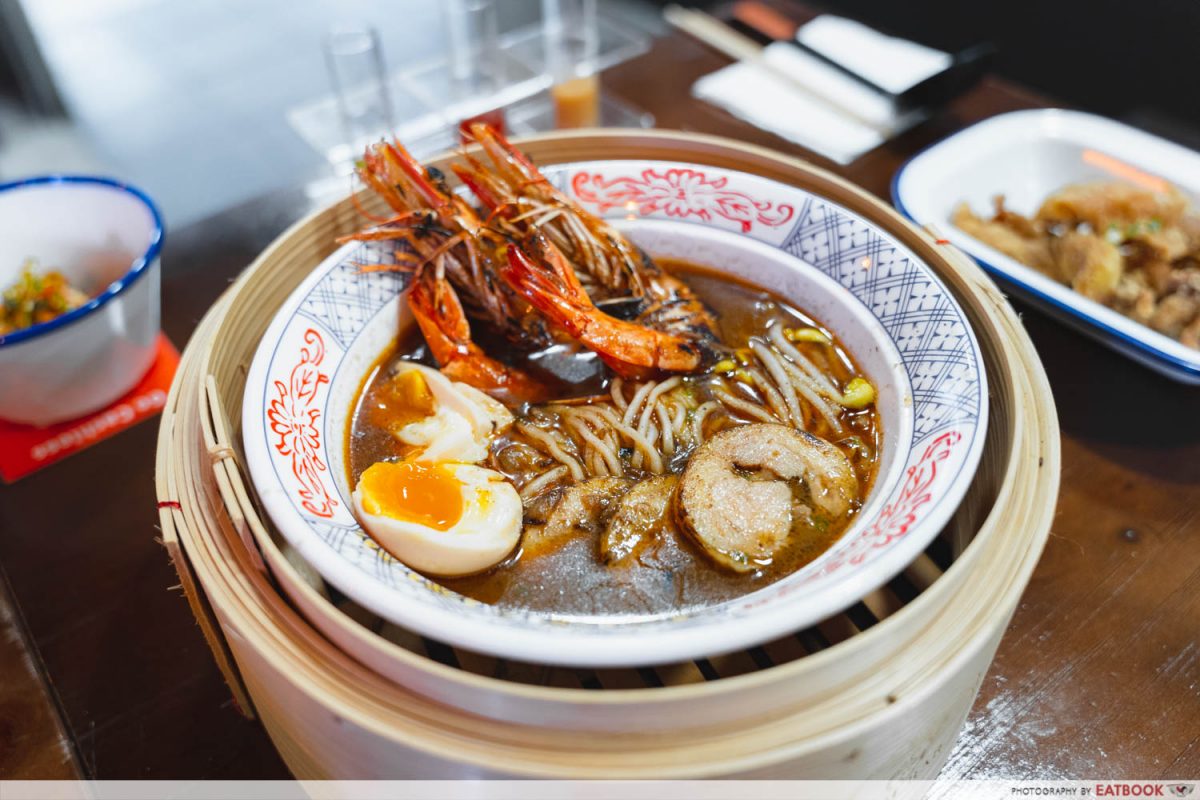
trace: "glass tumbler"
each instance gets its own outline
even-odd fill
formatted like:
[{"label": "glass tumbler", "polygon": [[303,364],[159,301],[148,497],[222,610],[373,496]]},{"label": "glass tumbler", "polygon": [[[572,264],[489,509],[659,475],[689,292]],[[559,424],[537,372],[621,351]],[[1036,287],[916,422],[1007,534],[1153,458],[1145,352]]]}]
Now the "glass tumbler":
[{"label": "glass tumbler", "polygon": [[484,121],[503,132],[505,128],[503,108],[489,108],[481,113],[475,113],[479,108],[488,106],[486,99],[497,93],[505,78],[500,57],[497,12],[495,0],[448,0],[444,5],[449,43],[451,100],[471,108],[470,115],[459,120],[460,135],[464,143],[470,139],[469,126],[472,122]]},{"label": "glass tumbler", "polygon": [[381,46],[376,29],[366,26],[332,28],[324,37],[323,48],[332,86],[336,96],[347,147],[355,153],[372,141],[390,135],[394,126],[393,116]]},{"label": "glass tumbler", "polygon": [[596,10],[596,0],[542,0],[544,38],[547,70],[553,82],[551,92],[554,104],[556,127],[565,128],[596,126],[599,122],[599,79],[595,69],[598,45]]}]

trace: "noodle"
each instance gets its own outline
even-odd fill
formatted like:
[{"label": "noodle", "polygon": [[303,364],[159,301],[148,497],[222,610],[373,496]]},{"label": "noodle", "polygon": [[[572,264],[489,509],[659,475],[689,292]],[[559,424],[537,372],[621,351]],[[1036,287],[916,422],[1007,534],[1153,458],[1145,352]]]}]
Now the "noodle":
[{"label": "noodle", "polygon": [[819,387],[825,391],[819,392],[832,399],[839,397],[840,393],[827,376],[823,373],[806,357],[788,341],[782,330],[782,326],[772,325],[768,332],[773,344],[796,365]]},{"label": "noodle", "polygon": [[541,490],[568,474],[570,471],[568,466],[564,465],[560,465],[550,469],[531,480],[520,489],[519,493],[523,500],[527,500],[540,494]]},{"label": "noodle", "polygon": [[793,380],[792,385],[808,400],[810,404],[826,421],[834,430],[840,432],[843,428],[837,418],[837,413],[827,401],[816,393],[816,388],[812,385],[812,381],[799,370],[792,362],[784,360],[782,364]]},{"label": "noodle", "polygon": [[675,443],[671,421],[665,405],[659,405],[656,409],[656,414],[662,427],[663,452],[669,457],[674,455],[675,451]]},{"label": "noodle", "polygon": [[[655,412],[658,399],[666,392],[681,384],[682,379],[677,376],[662,382],[655,386],[646,399],[644,408],[637,429],[644,433],[652,420],[652,416]],[[652,442],[654,437],[647,436]]]},{"label": "noodle", "polygon": [[693,439],[696,444],[700,443],[704,440],[703,427],[705,421],[709,414],[717,410],[725,411],[720,404],[716,400],[703,403],[693,416],[692,425]]},{"label": "noodle", "polygon": [[532,425],[524,424],[516,424],[516,429],[526,437],[544,445],[547,453],[569,468],[573,479],[580,482],[586,478],[580,462],[563,451],[554,437],[547,432],[539,429]]},{"label": "noodle", "polygon": [[758,368],[746,369],[753,381],[754,387],[765,399],[769,408],[778,421],[786,424],[789,419],[789,411],[781,393],[762,373]]},{"label": "noodle", "polygon": [[622,421],[627,426],[633,422],[633,419],[645,398],[653,389],[657,385],[653,382],[648,382],[636,390],[627,408],[625,409]]},{"label": "noodle", "polygon": [[[616,441],[626,441],[634,447],[633,466],[640,468],[645,463],[649,463],[648,471],[658,473],[663,471],[662,459],[658,449],[654,446],[652,437],[648,437],[637,430],[623,423],[612,408],[606,404],[595,403],[571,409],[573,413],[587,418],[598,428],[606,425]],[[619,457],[611,443],[608,447],[613,461],[618,461]],[[615,474],[620,475],[624,470],[618,470]]]},{"label": "noodle", "polygon": [[685,427],[687,422],[688,408],[683,402],[676,404],[676,415],[672,417],[671,424],[676,431],[682,431]]},{"label": "noodle", "polygon": [[[628,470],[661,474],[676,454],[705,442],[705,423],[713,416],[789,425],[808,431],[819,419],[837,434],[845,431],[840,421],[840,393],[828,376],[784,337],[781,325],[771,324],[766,339],[752,336],[748,341],[750,363],[742,367],[741,379],[732,385],[720,377],[708,382],[708,398],[692,411],[692,393],[700,386],[676,375],[661,381],[627,384],[619,378],[612,379],[607,396],[577,405],[556,404],[547,408],[561,420],[560,439],[543,429],[522,425],[518,428],[560,466],[549,467],[547,474],[565,466],[576,481],[592,476],[624,476]],[[566,452],[569,445],[578,456]],[[633,451],[621,454],[626,446]]]},{"label": "noodle", "polygon": [[623,413],[628,405],[625,400],[623,394],[623,383],[622,378],[618,377],[613,379],[610,386],[610,393],[613,399],[615,406]]},{"label": "noodle", "polygon": [[796,426],[803,427],[804,418],[801,412],[794,388],[778,358],[764,343],[757,339],[750,339],[750,346],[753,352],[757,356],[776,383],[783,395],[781,399],[786,405],[788,414]]},{"label": "noodle", "polygon": [[714,393],[722,404],[739,411],[751,418],[763,422],[775,422],[779,421],[768,411],[760,406],[738,398],[733,395],[724,381],[721,381],[715,385]]},{"label": "noodle", "polygon": [[575,412],[575,409],[565,409],[561,412],[568,427],[576,431],[585,442],[593,447],[597,458],[602,461],[609,470],[609,474],[616,476],[623,474],[624,468],[620,463],[618,454],[614,451],[592,432],[585,419]]}]

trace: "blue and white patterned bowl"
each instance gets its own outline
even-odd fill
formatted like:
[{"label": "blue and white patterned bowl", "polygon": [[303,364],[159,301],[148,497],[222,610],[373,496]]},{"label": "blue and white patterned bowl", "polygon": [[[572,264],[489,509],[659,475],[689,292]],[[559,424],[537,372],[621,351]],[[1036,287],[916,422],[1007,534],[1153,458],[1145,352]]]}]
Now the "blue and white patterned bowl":
[{"label": "blue and white patterned bowl", "polygon": [[661,615],[574,616],[503,610],[452,593],[390,557],[364,533],[351,514],[344,458],[348,416],[361,380],[409,319],[400,274],[381,272],[359,274],[356,264],[390,259],[389,249],[367,244],[348,244],[318,266],[284,303],[263,338],[248,376],[243,407],[243,437],[251,478],[268,513],[285,538],[321,575],[357,602],[399,625],[459,647],[530,662],[584,666],[632,666],[678,661],[740,649],[787,634],[841,611],[897,574],[928,545],[958,506],[980,460],[986,427],[987,388],[979,347],[960,307],[932,271],[894,238],[852,212],[796,187],[730,170],[674,162],[615,160],[556,165],[543,171],[587,209],[610,218],[651,255],[687,258],[769,287],[831,327],[877,386],[884,439],[880,469],[867,504],[844,535],[823,556],[787,578],[733,601]]}]

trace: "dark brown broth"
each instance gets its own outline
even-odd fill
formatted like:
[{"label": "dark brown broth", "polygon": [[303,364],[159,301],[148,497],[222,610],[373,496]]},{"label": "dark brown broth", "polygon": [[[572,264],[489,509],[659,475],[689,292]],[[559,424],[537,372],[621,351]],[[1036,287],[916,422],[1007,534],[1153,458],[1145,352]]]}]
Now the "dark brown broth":
[{"label": "dark brown broth", "polygon": [[[661,613],[731,600],[781,579],[819,556],[841,535],[843,528],[797,540],[777,556],[770,566],[751,574],[737,574],[717,566],[687,537],[668,527],[629,563],[607,567],[599,561],[595,539],[583,535],[555,551],[526,558],[519,549],[503,563],[482,574],[460,578],[434,578],[445,587],[478,600],[503,606],[573,615]],[[658,263],[684,279],[717,315],[722,341],[731,346],[742,347],[749,336],[762,333],[770,319],[791,326],[826,328],[791,304],[759,287],[689,263],[663,259]],[[379,411],[378,393],[391,364],[404,357],[430,364],[416,327],[406,332],[364,380],[364,388],[352,419],[346,459],[352,486],[369,464],[402,456],[402,447],[386,430],[386,411]],[[874,407],[844,414],[846,426],[870,447],[872,459],[853,459],[864,498],[874,480],[881,435]],[[850,356],[835,342],[833,347],[801,343],[796,346],[831,374],[840,386],[859,372]],[[493,346],[494,338],[477,335],[491,353],[527,368],[531,362],[505,346]],[[563,396],[593,394],[600,386],[593,378],[576,386],[563,386]]]}]

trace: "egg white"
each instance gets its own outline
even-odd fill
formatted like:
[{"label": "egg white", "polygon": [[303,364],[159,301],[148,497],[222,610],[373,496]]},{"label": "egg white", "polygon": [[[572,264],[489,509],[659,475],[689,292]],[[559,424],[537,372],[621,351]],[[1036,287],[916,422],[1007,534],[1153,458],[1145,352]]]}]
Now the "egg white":
[{"label": "egg white", "polygon": [[478,389],[465,383],[453,382],[452,385],[460,395],[473,404],[476,410],[473,419],[477,432],[487,436],[502,433],[513,424],[514,418],[512,414],[502,403]]},{"label": "egg white", "polygon": [[402,443],[423,448],[414,460],[434,463],[446,461],[477,463],[486,458],[488,450],[487,442],[478,439],[470,422],[460,414],[439,406],[434,414],[406,425],[393,433]]},{"label": "egg white", "polygon": [[382,547],[407,565],[421,572],[447,577],[473,574],[487,569],[503,560],[516,546],[521,535],[523,510],[521,500],[514,486],[496,471],[470,464],[444,464],[458,482],[462,493],[463,511],[461,518],[445,532],[418,523],[364,512],[361,487],[355,487],[352,497],[355,512],[362,525]]}]

